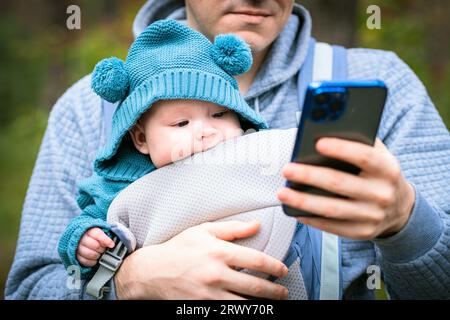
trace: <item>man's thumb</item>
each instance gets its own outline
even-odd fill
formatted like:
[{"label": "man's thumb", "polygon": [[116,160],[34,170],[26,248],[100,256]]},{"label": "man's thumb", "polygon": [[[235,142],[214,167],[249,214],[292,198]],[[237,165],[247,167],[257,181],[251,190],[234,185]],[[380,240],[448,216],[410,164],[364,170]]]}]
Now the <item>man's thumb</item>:
[{"label": "man's thumb", "polygon": [[206,229],[209,233],[222,240],[228,241],[232,241],[239,238],[245,238],[253,235],[259,230],[260,226],[260,222],[258,220],[246,221],[248,222],[240,221],[233,221],[213,222],[205,223],[201,226]]}]

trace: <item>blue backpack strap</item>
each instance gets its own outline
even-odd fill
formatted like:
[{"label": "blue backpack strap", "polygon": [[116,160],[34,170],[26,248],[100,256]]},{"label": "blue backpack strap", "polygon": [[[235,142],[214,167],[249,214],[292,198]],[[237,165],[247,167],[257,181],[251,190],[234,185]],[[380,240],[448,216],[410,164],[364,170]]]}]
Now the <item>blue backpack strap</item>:
[{"label": "blue backpack strap", "polygon": [[[343,290],[342,273],[341,248],[341,242],[340,238],[313,228],[308,226],[304,226],[299,224],[293,240],[299,245],[302,258],[301,267],[304,280],[310,299],[342,299]],[[307,56],[304,63],[298,75],[298,92],[299,110],[302,110],[305,95],[307,87],[314,77],[315,68],[323,67],[319,73],[325,76],[323,80],[331,80],[342,81],[347,79],[347,53],[345,48],[340,46],[330,46],[322,44],[317,45],[315,39],[311,38]],[[319,61],[315,61],[316,49],[324,51],[328,51],[325,55],[332,54],[332,59],[328,58],[333,66],[325,65],[320,65]]]},{"label": "blue backpack strap", "polygon": [[347,53],[346,48],[336,45],[332,45],[333,51],[333,80],[340,81],[344,81],[348,79],[348,70]]},{"label": "blue backpack strap", "polygon": [[303,64],[299,72],[297,81],[298,95],[299,110],[301,111],[303,107],[304,100],[306,91],[308,86],[312,81],[313,73],[314,57],[316,40],[311,37],[308,50],[307,55]]},{"label": "blue backpack strap", "polygon": [[[341,240],[338,236],[324,232],[322,232],[321,269],[321,274],[320,299],[342,299],[343,291],[342,270]],[[332,58],[331,79],[337,81],[342,81],[347,79],[347,58],[346,49],[340,46],[330,46],[326,45],[326,50],[331,50]]]},{"label": "blue backpack strap", "polygon": [[[299,72],[297,80],[298,96],[299,109],[302,110],[306,91],[308,86],[313,80],[314,58],[316,43],[317,43],[315,39],[311,37],[308,52],[302,67]],[[332,45],[333,53],[332,79],[338,81],[343,81],[347,79],[347,55],[346,48],[336,45]]]},{"label": "blue backpack strap", "polygon": [[117,107],[118,103],[113,104],[103,99],[101,100],[102,106],[103,121],[103,125],[104,135],[105,139],[108,139],[111,134],[112,128],[112,118],[115,111]]}]

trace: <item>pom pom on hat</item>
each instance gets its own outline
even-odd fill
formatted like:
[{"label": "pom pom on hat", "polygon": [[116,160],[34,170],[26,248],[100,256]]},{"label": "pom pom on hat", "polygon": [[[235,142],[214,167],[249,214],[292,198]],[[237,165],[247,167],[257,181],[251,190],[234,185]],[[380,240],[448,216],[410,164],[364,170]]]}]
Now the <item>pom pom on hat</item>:
[{"label": "pom pom on hat", "polygon": [[114,103],[125,98],[127,94],[129,86],[129,76],[124,66],[124,62],[116,57],[104,59],[97,64],[92,75],[91,86],[94,91],[101,97],[109,102]]},{"label": "pom pom on hat", "polygon": [[235,35],[229,34],[224,35],[218,35],[215,39],[213,53],[212,53],[214,61],[224,70],[231,75],[239,75],[248,71],[251,66],[253,61],[251,51],[247,43],[241,38]]}]

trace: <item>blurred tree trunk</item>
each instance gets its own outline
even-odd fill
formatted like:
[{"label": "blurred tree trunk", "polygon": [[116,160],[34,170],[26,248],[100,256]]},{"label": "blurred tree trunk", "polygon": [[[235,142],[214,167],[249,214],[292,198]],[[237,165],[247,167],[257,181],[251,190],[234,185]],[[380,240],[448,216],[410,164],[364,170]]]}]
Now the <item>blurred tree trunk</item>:
[{"label": "blurred tree trunk", "polygon": [[450,16],[450,7],[448,4],[448,0],[435,0],[431,1],[427,1],[424,5],[423,11],[425,15],[425,21],[427,29],[427,40],[426,44],[428,49],[428,61],[430,61],[430,71],[434,81],[438,85],[443,84],[448,66],[450,54],[450,43],[449,39],[450,29],[448,20]]},{"label": "blurred tree trunk", "polygon": [[336,44],[340,44],[349,47],[355,46],[358,16],[357,5],[357,0],[296,0],[296,2],[306,7],[310,12],[313,22],[313,36],[318,40]]}]

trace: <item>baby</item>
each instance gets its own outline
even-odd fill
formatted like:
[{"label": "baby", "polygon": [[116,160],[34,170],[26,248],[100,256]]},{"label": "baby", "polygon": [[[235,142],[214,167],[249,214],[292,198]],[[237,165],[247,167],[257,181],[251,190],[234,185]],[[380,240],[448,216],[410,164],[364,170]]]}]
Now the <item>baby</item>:
[{"label": "baby", "polygon": [[[222,141],[241,135],[243,131],[236,113],[224,107],[206,101],[194,100],[180,100],[161,100],[153,104],[151,108],[139,119],[137,124],[129,131],[134,146],[141,154],[149,156],[156,169],[160,168],[173,162],[187,157],[194,153],[206,151]],[[76,258],[84,266],[94,266],[102,252],[108,247],[112,248],[114,244],[110,238],[99,228],[92,228],[83,235],[79,243]]]},{"label": "baby", "polygon": [[252,56],[248,45],[239,37],[232,35],[221,35],[216,37],[214,44],[201,34],[173,20],[161,20],[149,26],[132,44],[125,62],[115,58],[106,59],[97,64],[92,76],[92,88],[102,98],[111,102],[120,102],[114,115],[111,135],[95,161],[93,175],[80,183],[78,203],[83,212],[69,223],[59,242],[58,251],[65,266],[75,265],[80,267],[82,279],[88,277],[105,249],[114,247],[110,227],[106,221],[107,211],[112,201],[120,192],[134,181],[155,170],[196,153],[205,151],[212,148],[221,142],[242,135],[246,129],[268,129],[265,121],[250,108],[240,94],[237,83],[233,76],[246,72],[251,66]]}]

